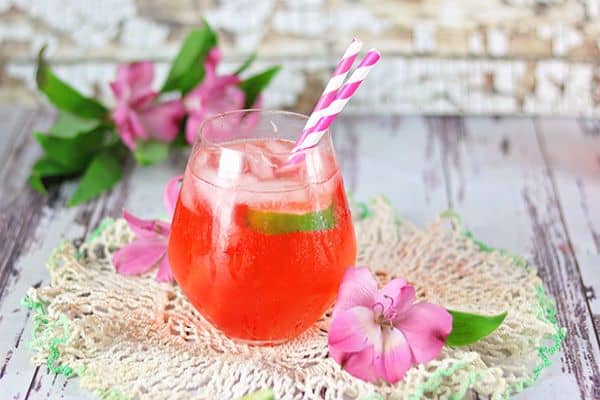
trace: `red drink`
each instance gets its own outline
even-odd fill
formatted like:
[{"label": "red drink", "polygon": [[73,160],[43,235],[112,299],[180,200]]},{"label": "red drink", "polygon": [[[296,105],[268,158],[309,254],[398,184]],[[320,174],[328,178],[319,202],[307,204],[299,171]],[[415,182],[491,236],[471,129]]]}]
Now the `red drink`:
[{"label": "red drink", "polygon": [[223,142],[216,146],[197,145],[188,163],[181,193],[174,216],[169,244],[169,258],[174,275],[184,293],[206,319],[228,336],[238,339],[257,342],[276,342],[295,337],[313,324],[333,302],[345,269],[354,264],[356,252],[354,232],[341,178],[332,150],[331,142],[328,136],[325,143],[307,151],[305,160],[295,168],[285,171],[280,168],[289,155],[294,142],[273,138]]}]

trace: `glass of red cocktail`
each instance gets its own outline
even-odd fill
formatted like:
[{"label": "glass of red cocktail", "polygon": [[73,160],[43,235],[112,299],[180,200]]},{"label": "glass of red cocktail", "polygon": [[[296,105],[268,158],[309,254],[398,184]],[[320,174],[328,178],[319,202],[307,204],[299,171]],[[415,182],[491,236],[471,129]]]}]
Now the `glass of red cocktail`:
[{"label": "glass of red cocktail", "polygon": [[168,254],[173,273],[182,290],[200,313],[225,335],[238,340],[262,344],[281,342],[297,336],[317,321],[333,302],[345,270],[355,262],[356,244],[350,213],[330,134],[326,133],[316,146],[301,151],[301,160],[291,164],[292,149],[307,120],[303,115],[282,111],[242,110],[218,115],[206,121],[200,130],[188,162],[170,233]]}]

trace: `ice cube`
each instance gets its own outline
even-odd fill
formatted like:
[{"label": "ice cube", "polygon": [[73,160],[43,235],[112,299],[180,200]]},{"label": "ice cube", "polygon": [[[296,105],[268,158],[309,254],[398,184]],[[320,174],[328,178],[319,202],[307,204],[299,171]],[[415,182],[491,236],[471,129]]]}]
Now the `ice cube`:
[{"label": "ice cube", "polygon": [[243,170],[243,155],[239,151],[233,150],[226,148],[222,148],[221,150],[219,162],[218,173],[219,178],[226,180],[234,180],[240,176]]},{"label": "ice cube", "polygon": [[302,162],[298,163],[283,163],[278,167],[276,169],[274,174],[278,177],[287,177],[289,178],[293,177],[300,178],[304,176],[304,166]]},{"label": "ice cube", "polygon": [[259,182],[259,178],[249,173],[246,173],[239,176],[236,185],[237,188],[239,188],[247,190],[252,190],[253,187]]},{"label": "ice cube", "polygon": [[271,209],[286,212],[286,203],[307,203],[310,197],[307,187],[297,180],[287,179],[273,179],[271,180],[262,180],[254,184],[249,191],[239,194],[239,200],[251,207],[259,209]]},{"label": "ice cube", "polygon": [[254,190],[258,192],[271,192],[269,193],[278,192],[284,192],[293,190],[302,187],[302,183],[295,179],[274,179],[270,180],[265,180],[261,181],[255,186]]},{"label": "ice cube", "polygon": [[250,172],[260,179],[271,179],[274,177],[274,173],[275,165],[268,156],[264,154],[262,148],[247,142],[246,146],[246,161],[249,168]]},{"label": "ice cube", "polygon": [[290,141],[279,139],[273,140],[267,140],[263,142],[268,153],[275,154],[285,154],[290,153],[294,146],[294,143]]}]

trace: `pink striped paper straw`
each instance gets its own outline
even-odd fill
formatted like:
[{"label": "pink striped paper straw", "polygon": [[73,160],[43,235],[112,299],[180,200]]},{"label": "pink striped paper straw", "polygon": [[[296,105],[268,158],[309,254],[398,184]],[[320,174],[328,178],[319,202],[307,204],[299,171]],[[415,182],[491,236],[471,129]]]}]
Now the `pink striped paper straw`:
[{"label": "pink striped paper straw", "polygon": [[[321,111],[328,107],[335,98],[339,89],[343,84],[349,71],[354,63],[362,47],[362,42],[354,37],[353,39],[340,60],[321,96],[317,102],[303,130],[304,131],[314,126],[322,116]],[[302,140],[302,136],[299,140]]]},{"label": "pink striped paper straw", "polygon": [[[292,151],[297,152],[309,148],[316,145],[362,83],[371,69],[375,66],[380,59],[380,53],[376,50],[371,48],[367,53],[349,79],[338,91],[333,101],[325,108],[318,111],[321,115],[317,123],[311,127],[305,128],[302,135]],[[290,158],[287,163],[296,163],[302,159],[301,154]]]}]

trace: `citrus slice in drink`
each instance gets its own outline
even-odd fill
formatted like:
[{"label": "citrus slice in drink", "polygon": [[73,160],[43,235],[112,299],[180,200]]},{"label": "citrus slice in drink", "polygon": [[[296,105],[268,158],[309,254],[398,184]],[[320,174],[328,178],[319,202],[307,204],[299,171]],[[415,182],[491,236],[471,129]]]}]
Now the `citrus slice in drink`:
[{"label": "citrus slice in drink", "polygon": [[313,211],[302,211],[302,207],[297,207],[297,210],[293,210],[290,204],[286,204],[286,210],[284,211],[248,207],[245,216],[245,221],[248,227],[257,232],[269,235],[287,234],[289,233],[321,231],[330,229],[334,227],[336,223],[335,210],[333,203],[331,205],[321,210]]}]

